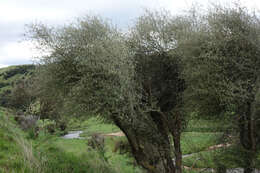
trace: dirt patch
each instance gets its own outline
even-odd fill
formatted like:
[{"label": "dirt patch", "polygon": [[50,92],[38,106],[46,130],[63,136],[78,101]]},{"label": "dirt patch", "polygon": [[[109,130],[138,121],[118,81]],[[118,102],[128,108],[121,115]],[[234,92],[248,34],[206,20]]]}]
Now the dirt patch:
[{"label": "dirt patch", "polygon": [[219,148],[228,147],[232,145],[228,143],[226,144],[220,144],[212,146],[211,146],[206,150],[214,150]]},{"label": "dirt patch", "polygon": [[113,133],[103,134],[103,136],[114,136],[121,137],[126,135],[122,132],[117,132]]}]

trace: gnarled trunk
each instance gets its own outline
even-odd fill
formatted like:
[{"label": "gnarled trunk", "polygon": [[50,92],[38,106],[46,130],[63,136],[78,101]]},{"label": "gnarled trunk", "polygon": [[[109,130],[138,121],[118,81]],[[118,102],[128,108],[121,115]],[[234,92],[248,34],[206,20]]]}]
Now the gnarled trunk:
[{"label": "gnarled trunk", "polygon": [[163,140],[158,140],[158,138],[153,141],[148,139],[142,132],[135,128],[135,129],[130,126],[122,121],[114,119],[115,124],[123,131],[127,138],[132,150],[132,153],[134,157],[138,164],[148,171],[148,173],[175,173],[175,167],[172,158],[172,153],[169,140],[167,139],[163,139],[164,137],[159,131],[155,131],[153,132]]}]

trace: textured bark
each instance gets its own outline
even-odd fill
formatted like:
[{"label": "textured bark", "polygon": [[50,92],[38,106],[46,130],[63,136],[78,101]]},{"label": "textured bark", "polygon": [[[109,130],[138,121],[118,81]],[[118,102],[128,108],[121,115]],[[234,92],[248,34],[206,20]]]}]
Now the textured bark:
[{"label": "textured bark", "polygon": [[130,127],[129,126],[129,125],[119,120],[114,120],[115,124],[123,131],[127,138],[131,147],[133,155],[138,164],[148,171],[148,173],[175,173],[175,167],[173,161],[172,161],[170,144],[166,142],[158,141],[150,141],[145,138],[144,134],[139,133],[139,131]]}]

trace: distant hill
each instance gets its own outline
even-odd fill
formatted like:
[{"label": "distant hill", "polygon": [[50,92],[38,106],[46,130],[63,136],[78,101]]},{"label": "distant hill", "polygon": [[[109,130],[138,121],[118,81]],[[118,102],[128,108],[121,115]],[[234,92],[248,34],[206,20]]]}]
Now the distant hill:
[{"label": "distant hill", "polygon": [[35,68],[35,65],[19,65],[15,66],[11,66],[3,68],[0,68],[0,106],[6,106],[7,101],[13,87],[16,82],[23,80],[27,78],[32,75]]}]

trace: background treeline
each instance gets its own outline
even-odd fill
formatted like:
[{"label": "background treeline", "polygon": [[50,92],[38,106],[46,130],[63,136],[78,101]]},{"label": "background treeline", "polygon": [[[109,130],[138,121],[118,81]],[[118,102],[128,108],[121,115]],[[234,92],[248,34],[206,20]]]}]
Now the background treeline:
[{"label": "background treeline", "polygon": [[30,90],[28,89],[29,84],[27,84],[32,76],[33,76],[33,71],[35,70],[35,66],[33,65],[22,65],[20,66],[13,66],[6,68],[4,68],[0,69],[0,106],[19,108],[21,108],[24,104],[25,108],[27,103],[28,104],[32,100],[27,98],[30,94],[24,93]]},{"label": "background treeline", "polygon": [[[182,15],[172,15],[165,11],[146,11],[143,15],[136,19],[135,24],[126,31],[122,32],[113,25],[100,17],[92,16],[86,16],[69,25],[55,28],[40,24],[34,24],[29,27],[28,37],[37,42],[39,50],[51,52],[48,56],[41,57],[40,62],[30,86],[34,90],[33,95],[25,111],[37,114],[41,117],[50,117],[61,121],[65,114],[73,116],[97,116],[108,122],[115,124],[126,136],[131,148],[131,152],[137,163],[150,173],[165,173],[174,172],[179,173],[183,171],[181,143],[181,134],[185,129],[188,122],[198,117],[229,122],[222,139],[225,144],[232,145],[232,150],[225,151],[215,159],[223,159],[228,152],[234,155],[233,160],[240,167],[244,168],[244,172],[249,173],[259,167],[260,131],[259,119],[260,115],[260,27],[259,14],[238,5],[230,7],[213,6],[205,11],[200,12],[194,8]],[[220,163],[217,170],[226,172],[226,166]]]}]

